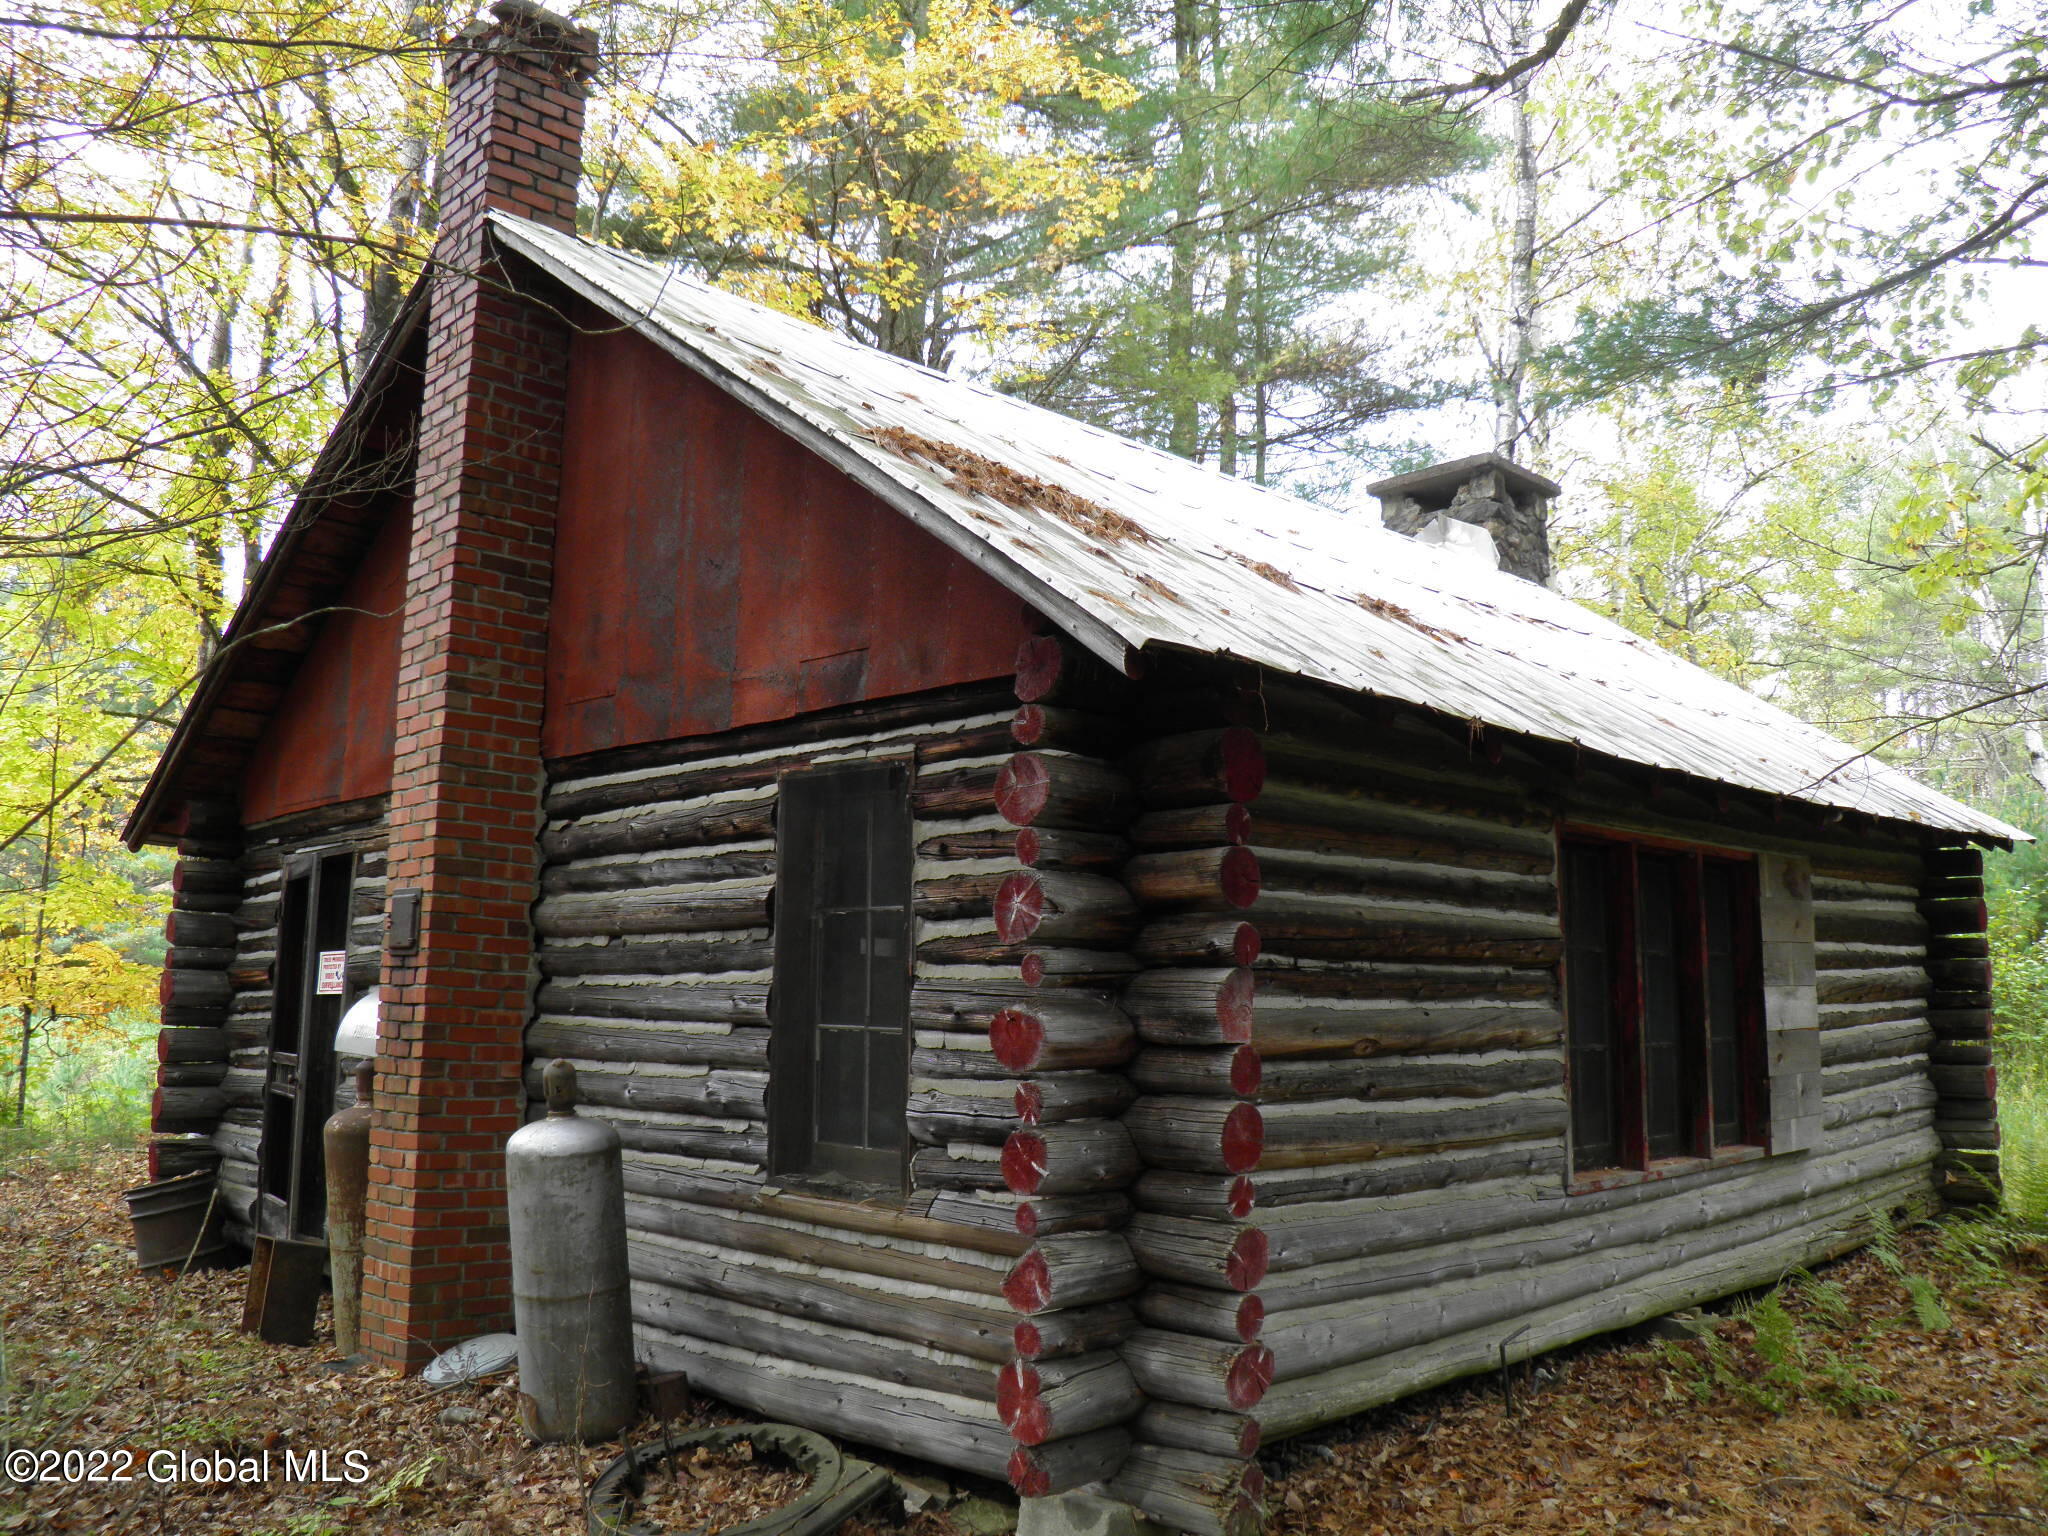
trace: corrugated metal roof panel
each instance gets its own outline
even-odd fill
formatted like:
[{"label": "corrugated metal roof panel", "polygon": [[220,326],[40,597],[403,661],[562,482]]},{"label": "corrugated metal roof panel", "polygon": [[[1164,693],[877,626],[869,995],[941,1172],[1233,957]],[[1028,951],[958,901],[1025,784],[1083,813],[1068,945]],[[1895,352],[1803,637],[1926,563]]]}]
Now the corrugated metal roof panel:
[{"label": "corrugated metal roof panel", "polygon": [[512,216],[493,216],[506,243],[662,344],[842,450],[954,547],[967,549],[1103,652],[1156,644],[1216,653],[1660,768],[1810,802],[2002,840],[2027,834],[1926,787],[1746,691],[1654,646],[1559,594],[1352,517],[1239,480],[962,379],[936,373],[686,277],[665,265],[601,248]]}]

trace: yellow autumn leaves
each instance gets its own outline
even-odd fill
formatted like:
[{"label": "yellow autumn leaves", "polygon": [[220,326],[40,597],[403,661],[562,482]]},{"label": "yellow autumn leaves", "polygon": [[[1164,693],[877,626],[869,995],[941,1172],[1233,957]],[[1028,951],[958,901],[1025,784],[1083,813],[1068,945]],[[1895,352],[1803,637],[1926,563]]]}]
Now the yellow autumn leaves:
[{"label": "yellow autumn leaves", "polygon": [[[773,11],[764,40],[765,71],[746,83],[737,137],[654,145],[634,169],[658,239],[729,246],[741,257],[726,280],[743,292],[796,314],[815,314],[823,300],[865,299],[883,312],[984,311],[992,324],[1007,306],[992,291],[998,272],[985,258],[1009,226],[1032,225],[1033,262],[1052,270],[1102,232],[1140,180],[1070,134],[1048,132],[1041,111],[1057,99],[1112,110],[1136,100],[1135,86],[1079,58],[1073,37],[983,0],[933,0],[920,5],[885,3],[859,10],[820,0],[788,0]],[[627,99],[613,105],[625,113],[647,105]]]}]

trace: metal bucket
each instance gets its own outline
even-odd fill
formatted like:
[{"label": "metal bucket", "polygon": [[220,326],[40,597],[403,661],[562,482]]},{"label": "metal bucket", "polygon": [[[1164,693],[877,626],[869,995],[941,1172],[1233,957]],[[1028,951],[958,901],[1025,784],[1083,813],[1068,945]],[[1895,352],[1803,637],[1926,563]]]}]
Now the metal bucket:
[{"label": "metal bucket", "polygon": [[214,1198],[215,1174],[211,1171],[199,1171],[124,1192],[133,1228],[138,1266],[144,1269],[199,1263],[220,1257],[231,1246],[224,1229],[225,1207]]}]

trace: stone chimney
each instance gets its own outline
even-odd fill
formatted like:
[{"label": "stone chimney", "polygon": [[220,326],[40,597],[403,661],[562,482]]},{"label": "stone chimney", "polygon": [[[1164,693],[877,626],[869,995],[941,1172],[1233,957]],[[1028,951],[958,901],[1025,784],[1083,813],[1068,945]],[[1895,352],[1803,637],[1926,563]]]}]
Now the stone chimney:
[{"label": "stone chimney", "polygon": [[1561,489],[1556,483],[1519,466],[1498,453],[1489,452],[1383,480],[1367,487],[1380,502],[1382,523],[1394,531],[1439,544],[1461,544],[1465,542],[1447,523],[1467,524],[1484,530],[1491,536],[1499,569],[1547,586],[1552,572],[1547,529],[1548,508]]},{"label": "stone chimney", "polygon": [[523,1055],[544,775],[541,748],[548,612],[571,333],[558,311],[522,291],[525,274],[505,266],[488,236],[487,214],[501,210],[574,230],[584,93],[597,47],[593,36],[525,0],[499,0],[491,21],[464,30],[449,57],[450,113],[440,178],[441,234],[435,249],[397,697],[388,861],[389,890],[418,905],[416,933],[386,949],[381,978],[382,1006],[365,1238],[362,1340],[374,1358],[412,1368],[459,1339],[512,1326],[503,1144],[524,1119]]}]

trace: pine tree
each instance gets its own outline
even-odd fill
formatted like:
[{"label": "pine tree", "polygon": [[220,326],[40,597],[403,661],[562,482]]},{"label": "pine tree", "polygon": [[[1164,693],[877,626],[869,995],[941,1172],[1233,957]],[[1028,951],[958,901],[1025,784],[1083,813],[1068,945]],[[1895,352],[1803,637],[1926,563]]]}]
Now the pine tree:
[{"label": "pine tree", "polygon": [[1134,36],[1133,78],[1145,89],[1141,102],[1104,125],[1121,156],[1150,174],[1087,259],[1069,266],[1053,323],[1007,377],[1019,393],[1263,483],[1309,456],[1353,449],[1364,426],[1437,397],[1410,359],[1396,363],[1398,337],[1368,305],[1410,257],[1415,195],[1479,160],[1485,146],[1467,122],[1452,112],[1404,103],[1379,66],[1362,11],[1322,5],[1229,9],[1217,0],[1175,0],[1154,37]]}]

